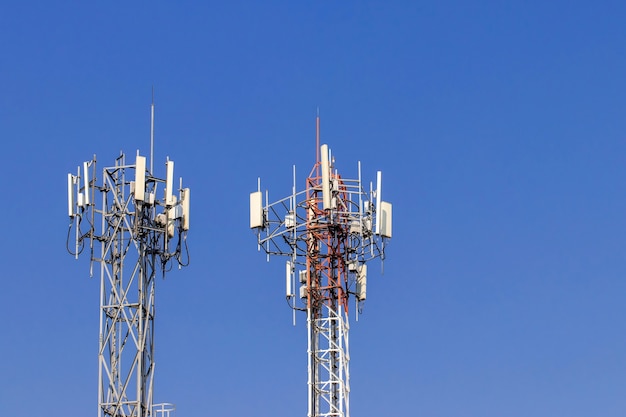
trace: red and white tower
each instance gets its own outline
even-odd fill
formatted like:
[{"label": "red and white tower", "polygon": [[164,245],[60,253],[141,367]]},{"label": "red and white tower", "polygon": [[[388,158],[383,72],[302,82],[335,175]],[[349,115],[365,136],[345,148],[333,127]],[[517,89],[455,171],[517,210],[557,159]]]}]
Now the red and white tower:
[{"label": "red and white tower", "polygon": [[[250,227],[257,231],[259,249],[263,248],[267,255],[281,255],[289,257],[286,264],[286,295],[293,310],[305,311],[307,316],[308,358],[308,417],[336,416],[349,417],[349,301],[353,296],[358,313],[366,298],[367,262],[375,258],[384,260],[386,239],[391,238],[392,205],[381,200],[381,172],[377,173],[376,188],[370,183],[369,192],[363,188],[360,161],[357,179],[348,179],[340,175],[327,145],[319,145],[319,115],[316,120],[316,162],[306,180],[306,188],[298,193],[296,189],[295,166],[293,170],[293,187],[291,195],[273,203],[268,203],[267,192],[264,200],[259,181],[258,190],[250,194]],[[299,287],[296,297],[296,275]]]}]

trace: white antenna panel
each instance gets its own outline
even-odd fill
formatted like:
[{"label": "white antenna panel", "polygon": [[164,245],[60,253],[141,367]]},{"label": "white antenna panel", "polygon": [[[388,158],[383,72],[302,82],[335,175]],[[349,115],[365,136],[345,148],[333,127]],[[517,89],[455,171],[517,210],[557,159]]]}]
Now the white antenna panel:
[{"label": "white antenna panel", "polygon": [[293,270],[293,265],[291,261],[287,261],[286,264],[286,296],[289,297],[293,296],[291,287]]},{"label": "white antenna panel", "polygon": [[166,178],[165,201],[165,205],[171,205],[175,204],[173,197],[173,188],[174,166],[174,162],[169,160],[166,163]]},{"label": "white antenna panel", "polygon": [[135,200],[140,201],[145,201],[145,184],[146,162],[146,157],[138,155],[136,156],[135,179]]},{"label": "white antenna panel", "polygon": [[88,162],[84,162],[83,164],[84,178],[84,202],[85,206],[90,204],[89,197],[89,192],[90,184],[89,177]]},{"label": "white antenna panel", "polygon": [[75,196],[74,193],[74,181],[72,173],[68,173],[68,186],[67,184],[68,190],[68,213],[69,217],[74,217]]},{"label": "white antenna panel", "polygon": [[387,202],[382,201],[380,206],[380,210],[377,216],[377,222],[380,222],[380,235],[386,238],[392,238],[392,204]]},{"label": "white antenna panel", "polygon": [[299,282],[302,284],[306,284],[307,280],[307,272],[306,270],[302,270],[298,272],[299,278]]},{"label": "white antenna panel", "polygon": [[[382,183],[382,172],[378,170],[377,175],[376,198],[376,210],[380,210],[381,203],[382,189],[381,191]],[[380,215],[376,215],[375,226],[375,232],[376,234],[380,234]]]},{"label": "white antenna panel", "polygon": [[367,265],[363,263],[358,270],[357,282],[356,295],[359,301],[363,301],[366,299],[367,281]]},{"label": "white antenna panel", "polygon": [[330,175],[329,158],[329,154],[328,145],[325,144],[321,146],[321,160],[322,182],[323,209],[330,209],[331,207]]},{"label": "white antenna panel", "polygon": [[259,191],[250,193],[250,229],[259,228],[263,228],[264,226],[263,216],[262,195],[262,191]]},{"label": "white antenna panel", "polygon": [[183,191],[182,202],[182,229],[186,231],[189,230],[189,219],[190,197],[190,189],[186,187]]}]

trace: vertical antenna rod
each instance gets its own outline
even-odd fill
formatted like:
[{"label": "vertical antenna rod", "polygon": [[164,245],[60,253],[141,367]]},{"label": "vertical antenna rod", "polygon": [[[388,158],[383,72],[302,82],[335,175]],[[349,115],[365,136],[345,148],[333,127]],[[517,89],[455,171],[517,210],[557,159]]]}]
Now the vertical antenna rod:
[{"label": "vertical antenna rod", "polygon": [[319,107],[317,108],[316,125],[316,163],[320,163],[320,122]]},{"label": "vertical antenna rod", "polygon": [[155,110],[154,101],[154,86],[152,86],[152,92],[151,115],[151,120],[150,137],[151,135],[150,144],[150,175],[153,175],[154,147],[154,108]]}]

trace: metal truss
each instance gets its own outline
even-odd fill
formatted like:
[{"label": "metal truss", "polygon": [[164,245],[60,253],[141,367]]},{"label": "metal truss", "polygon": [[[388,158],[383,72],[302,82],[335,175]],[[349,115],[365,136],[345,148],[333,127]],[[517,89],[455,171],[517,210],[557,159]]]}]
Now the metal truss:
[{"label": "metal truss", "polygon": [[[173,185],[170,173],[174,165],[168,160],[168,178],[164,180],[152,176],[145,168],[145,158],[138,155],[135,164],[127,164],[122,153],[115,161],[115,166],[102,170],[102,185],[96,185],[96,158],[84,164],[83,173],[68,176],[69,212],[72,226],[76,228],[76,258],[89,243],[92,274],[94,264],[100,264],[100,320],[98,362],[98,417],[144,417],[152,415],[154,375],[154,327],[156,276],[159,271],[164,275],[174,261],[179,267],[187,264],[183,257],[186,252],[186,236],[188,228],[189,189],[180,190],[180,201],[172,196]],[[165,185],[166,195],[163,200],[155,197],[159,187]],[[100,207],[93,203],[97,193],[101,198]],[[81,227],[84,222],[88,222],[88,230],[83,234]],[[96,255],[95,247],[100,244],[100,254]],[[91,182],[88,167],[92,167]],[[95,232],[99,221],[100,233]]]},{"label": "metal truss", "polygon": [[[309,361],[309,415],[322,416],[349,416],[349,363],[348,334],[349,326],[347,317],[343,317],[342,310],[336,311],[328,308],[326,313],[316,319],[309,316],[307,323],[309,338],[308,349]],[[309,310],[312,314],[314,310]]]}]

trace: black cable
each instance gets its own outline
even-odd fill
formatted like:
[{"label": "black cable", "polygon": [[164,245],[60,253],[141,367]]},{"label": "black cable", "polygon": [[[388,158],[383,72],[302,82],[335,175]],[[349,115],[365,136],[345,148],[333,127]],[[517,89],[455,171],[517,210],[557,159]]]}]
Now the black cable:
[{"label": "black cable", "polygon": [[[185,250],[185,252],[187,256],[187,262],[182,262],[180,258],[178,260],[180,265],[184,267],[189,266],[190,262],[190,254],[186,240],[186,238],[183,239]],[[181,253],[182,255],[182,250]]]},{"label": "black cable", "polygon": [[[74,256],[80,255],[84,249],[84,243],[81,237],[80,241],[81,245],[79,252],[72,252],[69,247],[69,241],[70,235],[72,228],[72,226],[74,222],[73,221],[69,224],[68,231],[68,232],[66,240],[66,248],[68,252],[69,253]],[[80,223],[80,218],[79,216],[79,221],[77,227],[79,227]]]},{"label": "black cable", "polygon": [[306,311],[306,309],[305,308],[297,307],[295,305],[295,300],[293,305],[289,303],[289,298],[291,297],[286,297],[286,301],[289,307],[294,310],[299,311]]}]

